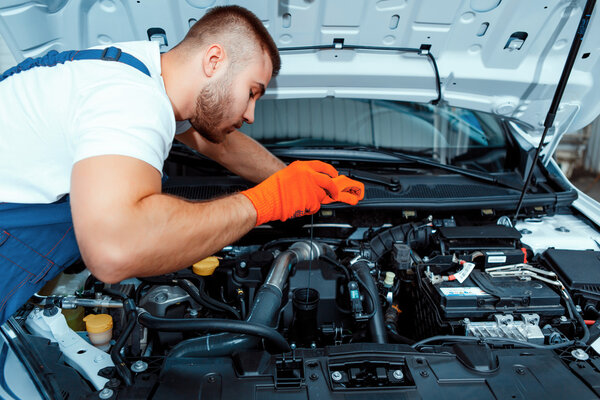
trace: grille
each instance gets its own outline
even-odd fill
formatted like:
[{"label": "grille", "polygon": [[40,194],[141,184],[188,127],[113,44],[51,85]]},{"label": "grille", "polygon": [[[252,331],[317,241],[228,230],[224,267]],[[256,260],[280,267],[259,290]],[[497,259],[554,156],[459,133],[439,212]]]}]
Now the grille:
[{"label": "grille", "polygon": [[428,185],[419,184],[406,187],[406,189],[399,192],[394,192],[381,188],[370,188],[366,189],[366,198],[371,199],[400,198],[464,198],[483,197],[508,195],[513,194],[511,191],[489,186],[473,185]]}]

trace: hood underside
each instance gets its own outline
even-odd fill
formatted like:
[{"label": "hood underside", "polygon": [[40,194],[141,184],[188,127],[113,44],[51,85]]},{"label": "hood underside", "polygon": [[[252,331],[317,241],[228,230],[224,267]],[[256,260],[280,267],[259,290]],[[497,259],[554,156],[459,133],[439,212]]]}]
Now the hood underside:
[{"label": "hood underside", "polygon": [[[238,4],[252,10],[265,24],[282,52],[281,74],[271,82],[266,96],[285,98],[334,96],[338,97],[375,98],[422,102],[434,101],[438,96],[434,66],[430,59],[421,55],[399,51],[395,48],[429,49],[439,68],[442,100],[449,105],[487,112],[515,119],[531,127],[533,133],[541,130],[581,16],[586,0],[421,0],[417,1],[403,0],[297,0],[267,1],[174,0],[168,2],[144,0],[49,0],[45,1],[9,0],[0,5],[0,32],[17,60],[42,55],[51,49],[59,51],[132,40],[158,40],[166,52],[181,40],[189,27],[212,6]],[[596,87],[600,73],[600,32],[597,10],[592,16],[555,121],[555,132],[573,131],[590,123],[600,112],[600,92]],[[338,49],[285,51],[286,48],[326,45],[338,44]],[[375,47],[380,49],[348,49],[352,46]]]}]

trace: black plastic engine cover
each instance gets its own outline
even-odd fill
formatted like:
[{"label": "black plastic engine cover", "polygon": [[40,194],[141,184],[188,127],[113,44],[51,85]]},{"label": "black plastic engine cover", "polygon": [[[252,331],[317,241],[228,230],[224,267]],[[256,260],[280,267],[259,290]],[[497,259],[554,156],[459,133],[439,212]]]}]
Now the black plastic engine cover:
[{"label": "black plastic engine cover", "polygon": [[542,349],[495,349],[482,353],[493,360],[489,362],[470,356],[470,346],[460,345],[440,348],[441,353],[420,353],[407,346],[396,345],[354,344],[311,350],[298,349],[293,357],[289,352],[286,356],[271,356],[259,373],[241,375],[232,358],[168,359],[164,365],[153,399],[193,398],[198,399],[279,399],[443,399],[559,399],[563,398],[588,399],[597,397],[559,358],[553,351]]}]

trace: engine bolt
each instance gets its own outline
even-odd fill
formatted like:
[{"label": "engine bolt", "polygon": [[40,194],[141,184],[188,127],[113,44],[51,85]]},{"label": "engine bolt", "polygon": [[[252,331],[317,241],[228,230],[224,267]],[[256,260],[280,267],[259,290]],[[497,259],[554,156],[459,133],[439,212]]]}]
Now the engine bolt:
[{"label": "engine bolt", "polygon": [[106,388],[99,392],[99,398],[102,399],[110,399],[113,395],[114,394],[113,390]]},{"label": "engine bolt", "polygon": [[584,350],[580,349],[576,349],[571,352],[572,356],[578,360],[584,361],[589,359],[589,356]]},{"label": "engine bolt", "polygon": [[314,381],[318,380],[318,375],[314,373],[310,375],[309,378]]},{"label": "engine bolt", "polygon": [[246,268],[247,264],[245,261],[241,261],[239,264],[239,267],[243,269]]},{"label": "engine bolt", "polygon": [[189,311],[189,315],[192,317],[197,317],[198,315],[198,311],[195,309],[190,309]]},{"label": "engine bolt", "polygon": [[212,375],[207,378],[208,383],[215,383],[216,381],[216,380],[215,376]]},{"label": "engine bolt", "polygon": [[341,373],[342,372],[337,371],[333,371],[331,375],[332,380],[337,382],[341,381],[343,377]]},{"label": "engine bolt", "polygon": [[317,349],[315,348],[317,347],[315,342],[312,342],[310,346],[312,350],[313,349]]},{"label": "engine bolt", "polygon": [[131,370],[134,372],[139,373],[144,371],[148,368],[148,364],[145,362],[141,360],[138,360],[131,365]]},{"label": "engine bolt", "polygon": [[429,375],[428,371],[424,370],[420,372],[420,375],[423,377],[428,377]]},{"label": "engine bolt", "polygon": [[403,372],[400,370],[395,370],[394,369],[393,374],[394,379],[398,380],[402,380],[404,376],[403,377]]},{"label": "engine bolt", "polygon": [[521,367],[520,367],[516,369],[516,373],[520,375],[525,375],[525,369]]},{"label": "engine bolt", "polygon": [[566,316],[561,316],[560,319],[560,321],[564,323],[565,322],[567,322],[567,320]]}]

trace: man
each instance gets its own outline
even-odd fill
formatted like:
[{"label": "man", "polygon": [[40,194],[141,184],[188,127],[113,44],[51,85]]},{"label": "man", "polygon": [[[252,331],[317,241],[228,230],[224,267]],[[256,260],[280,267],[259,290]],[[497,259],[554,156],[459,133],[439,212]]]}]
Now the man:
[{"label": "man", "polygon": [[[330,165],[317,161],[293,163],[287,167],[258,143],[238,131],[243,122],[253,123],[255,104],[279,70],[280,60],[276,46],[261,22],[248,10],[233,6],[212,9],[191,28],[185,39],[168,53],[161,55],[157,44],[150,42],[120,43],[106,49],[51,53],[40,59],[28,60],[0,75],[0,203],[0,245],[0,266],[3,276],[0,286],[0,323],[4,321],[35,292],[81,255],[88,269],[100,280],[113,284],[129,277],[158,275],[184,268],[240,238],[256,225],[316,212],[324,202],[339,201],[355,204],[362,198],[363,185],[342,176]],[[161,169],[175,137],[250,181],[263,183],[244,192],[208,202],[195,203],[161,193]]]}]

